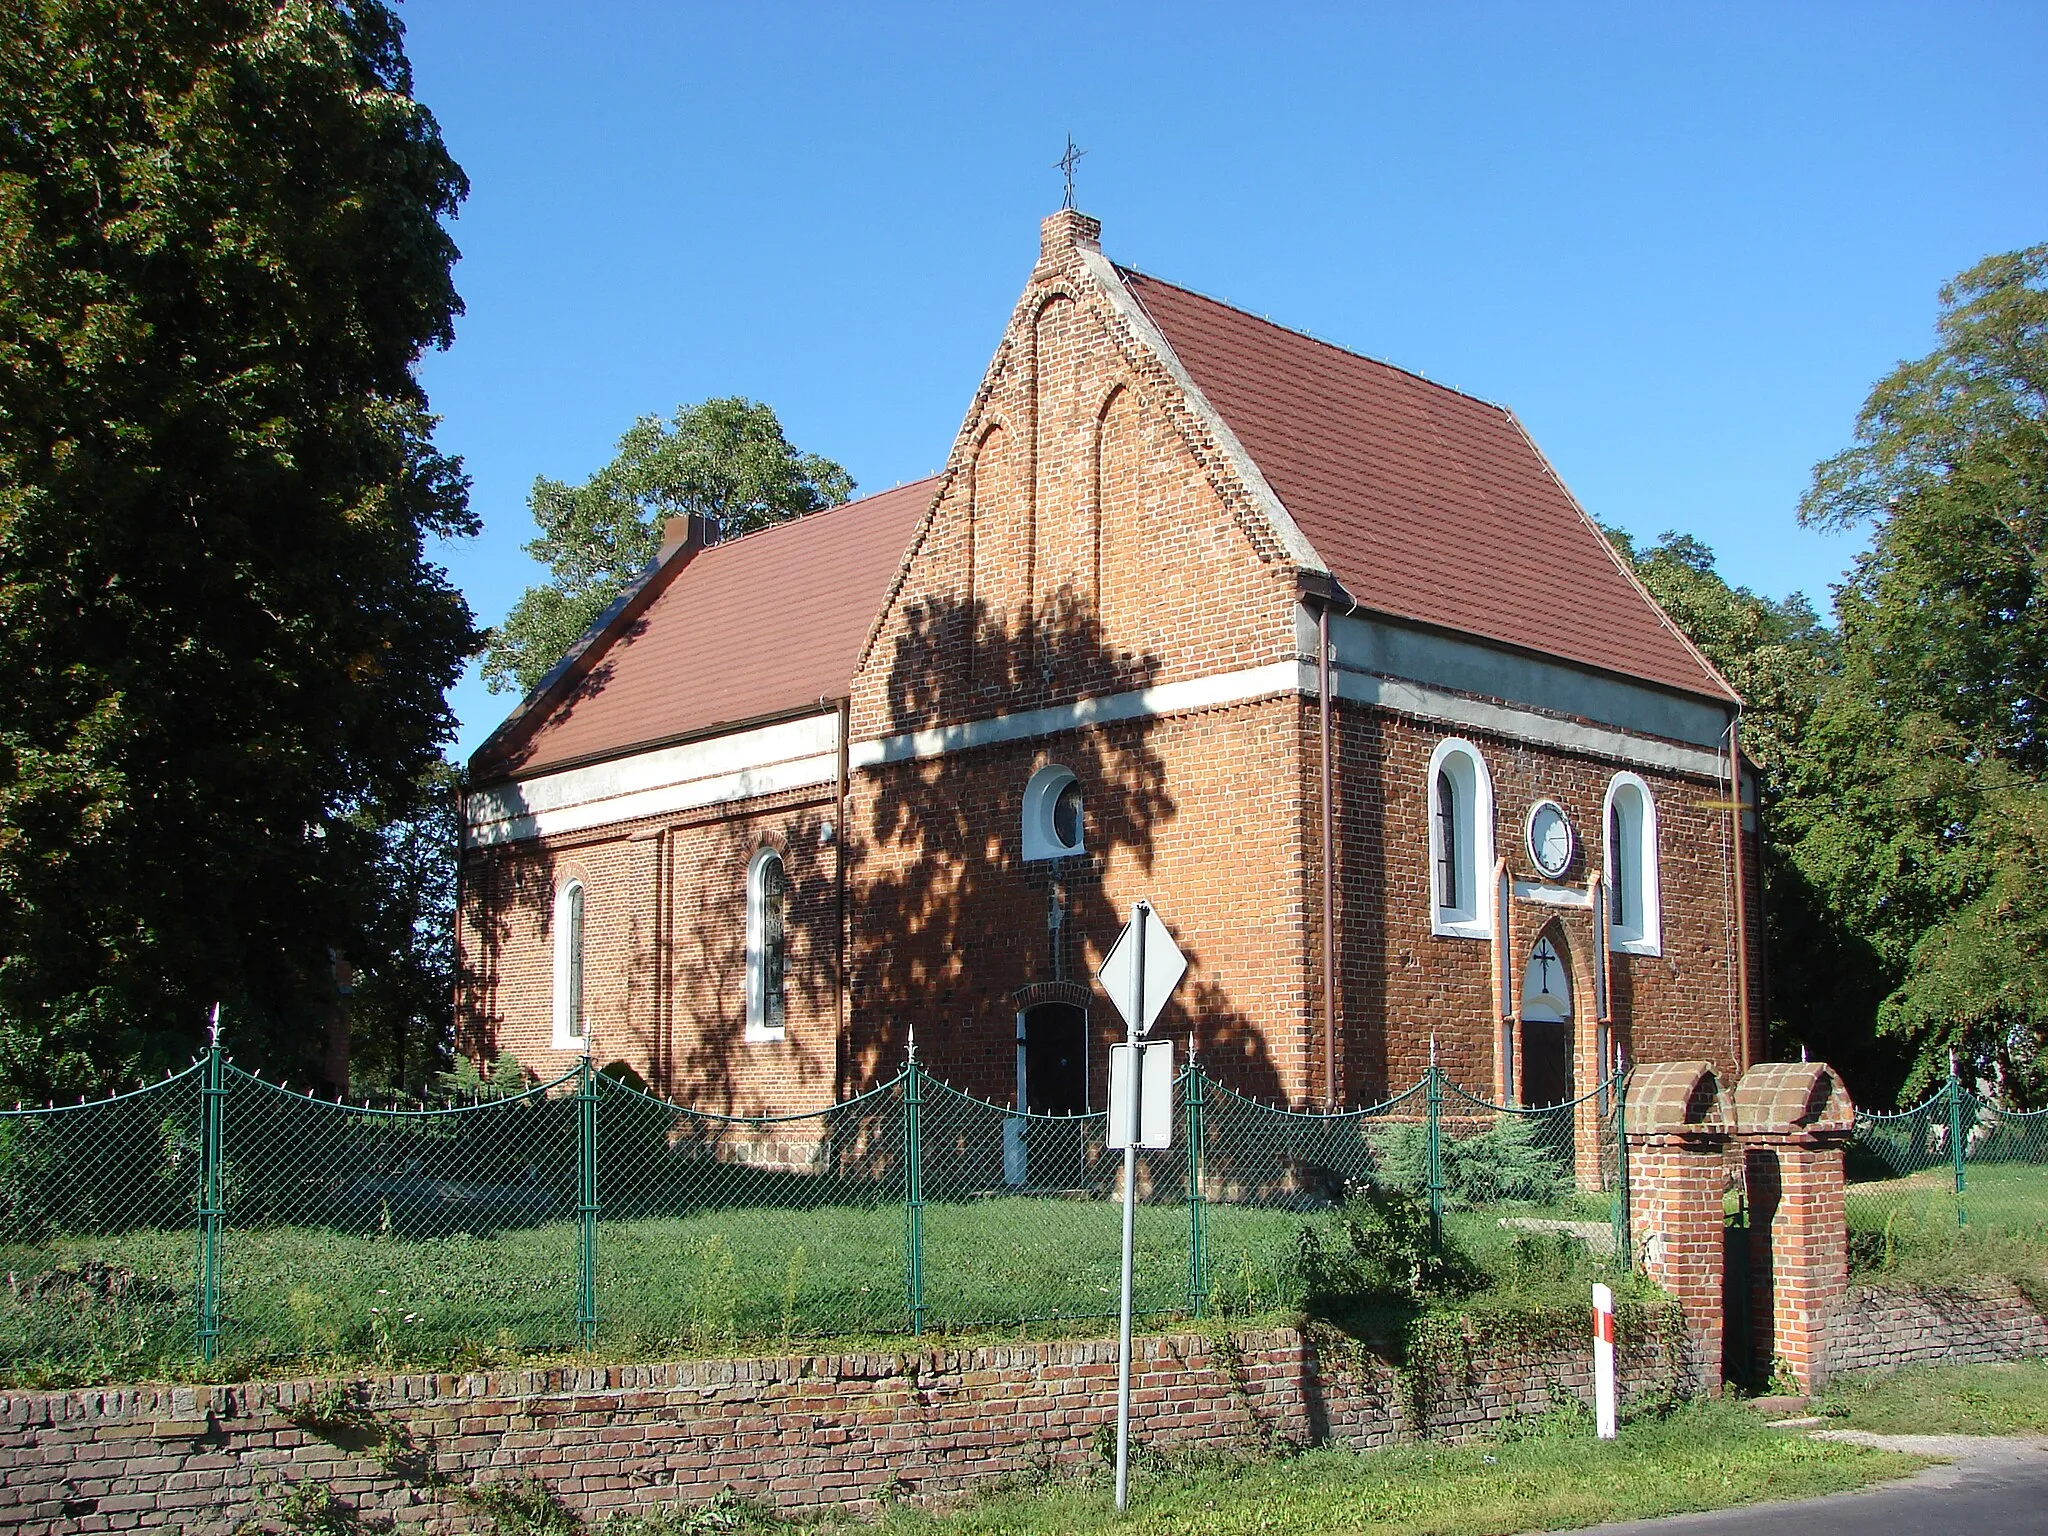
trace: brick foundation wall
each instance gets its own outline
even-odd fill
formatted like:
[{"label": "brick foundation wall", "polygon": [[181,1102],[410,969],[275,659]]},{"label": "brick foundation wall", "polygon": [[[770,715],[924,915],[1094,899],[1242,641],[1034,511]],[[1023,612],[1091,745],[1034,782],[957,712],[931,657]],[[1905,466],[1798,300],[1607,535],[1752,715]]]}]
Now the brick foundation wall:
[{"label": "brick foundation wall", "polygon": [[[540,1475],[583,1518],[660,1503],[705,1501],[725,1488],[784,1509],[941,1494],[998,1474],[1081,1466],[1097,1455],[1096,1432],[1114,1420],[1115,1345],[1105,1340],[882,1354],[841,1355],[198,1387],[155,1386],[0,1395],[0,1525],[33,1536],[146,1529],[223,1536],[294,1482],[318,1481],[365,1519],[393,1518],[433,1533],[467,1528],[452,1490],[479,1481]],[[1193,1334],[1137,1340],[1133,1433],[1144,1446],[1238,1450],[1327,1442],[1363,1449],[1414,1435],[1410,1400],[1393,1368],[1347,1343],[1284,1330],[1217,1339]],[[1427,1394],[1428,1433],[1456,1439],[1500,1420],[1591,1398],[1590,1348],[1580,1341],[1508,1356],[1475,1337]],[[1623,1398],[1696,1389],[1694,1362],[1672,1356],[1656,1329],[1619,1351]],[[340,1386],[354,1405],[349,1422],[303,1427],[292,1418]]]},{"label": "brick foundation wall", "polygon": [[1935,1289],[1894,1290],[1873,1286],[1852,1286],[1833,1309],[1825,1329],[1826,1363],[1831,1374],[1921,1364],[1983,1364],[2028,1357],[2048,1357],[2048,1321],[2011,1281],[1986,1279]]}]

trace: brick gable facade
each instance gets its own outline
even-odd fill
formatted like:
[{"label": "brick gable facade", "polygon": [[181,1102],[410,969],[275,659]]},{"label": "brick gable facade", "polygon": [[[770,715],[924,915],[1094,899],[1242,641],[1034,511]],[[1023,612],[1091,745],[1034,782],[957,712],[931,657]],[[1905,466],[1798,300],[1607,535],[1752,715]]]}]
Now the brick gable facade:
[{"label": "brick gable facade", "polygon": [[[1149,897],[1174,928],[1191,968],[1162,1025],[1241,1091],[1287,1102],[1369,1102],[1416,1081],[1434,1049],[1471,1092],[1520,1091],[1528,1060],[1496,980],[1545,935],[1569,972],[1573,1013],[1554,1075],[1589,1088],[1618,1047],[1634,1059],[1705,1058],[1737,1077],[1754,1055],[1762,970],[1756,925],[1740,919],[1725,742],[1736,701],[1650,606],[1630,620],[1634,661],[1588,667],[1583,636],[1550,657],[1489,636],[1364,610],[1324,561],[1124,275],[1101,258],[1095,221],[1066,211],[1045,221],[1040,255],[942,470],[895,524],[855,506],[806,519],[828,543],[834,517],[901,534],[904,549],[844,674],[843,697],[791,697],[782,711],[671,739],[640,702],[610,751],[522,777],[516,744],[474,765],[459,933],[463,1048],[513,1054],[541,1077],[574,1063],[552,1034],[553,892],[571,877],[584,883],[587,1050],[682,1102],[745,1114],[813,1109],[895,1072],[910,1044],[945,1081],[1003,1103],[1021,1092],[1020,1055],[1057,1046],[1079,1102],[1101,1103],[1115,1016],[1091,980],[1135,899]],[[1491,782],[1490,828],[1510,894],[1484,937],[1446,936],[1432,917],[1430,758],[1447,737],[1468,743]],[[1627,954],[1595,930],[1608,789],[1617,772],[1636,776],[1655,806],[1659,934]],[[749,1038],[746,870],[760,848],[776,849],[788,877],[786,1024],[778,1039]],[[1048,766],[1070,773],[1081,797],[1081,852],[1056,860],[1025,856],[1025,788]],[[1568,547],[1583,520],[1531,450],[1488,471],[1523,520]],[[1547,876],[1532,865],[1521,827],[1537,798],[1560,805],[1579,837],[1572,866]],[[579,742],[604,741],[603,634],[574,699]],[[1323,693],[1332,723],[1328,904],[1335,977],[1324,978]],[[674,671],[678,689],[717,686],[718,658],[698,658]],[[1650,601],[1589,564],[1607,605]],[[717,548],[677,582],[712,582]],[[774,703],[774,679],[753,675],[747,696]],[[778,558],[805,559],[798,524]]]}]

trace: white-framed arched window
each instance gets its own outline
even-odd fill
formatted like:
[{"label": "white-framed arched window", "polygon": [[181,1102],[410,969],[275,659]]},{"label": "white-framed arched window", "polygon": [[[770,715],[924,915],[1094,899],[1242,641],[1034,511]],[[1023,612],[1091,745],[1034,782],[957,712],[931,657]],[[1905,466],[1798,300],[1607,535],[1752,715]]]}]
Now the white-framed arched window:
[{"label": "white-framed arched window", "polygon": [[1480,752],[1472,743],[1454,738],[1441,741],[1432,753],[1428,770],[1428,829],[1432,931],[1440,935],[1490,939],[1493,931],[1494,801],[1490,777]]},{"label": "white-framed arched window", "polygon": [[584,970],[586,894],[582,881],[571,879],[557,888],[553,913],[553,976],[552,997],[553,1045],[558,1049],[588,1049]]},{"label": "white-framed arched window", "polygon": [[1661,920],[1657,817],[1654,799],[1646,782],[1634,773],[1620,772],[1610,780],[1603,809],[1604,875],[1610,946],[1625,953],[1661,955]]},{"label": "white-framed arched window", "polygon": [[775,1040],[784,1038],[787,959],[787,878],[782,855],[770,846],[757,850],[747,869],[745,942],[746,1038],[758,1040]]},{"label": "white-framed arched window", "polygon": [[1022,857],[1030,861],[1075,857],[1086,851],[1083,793],[1072,771],[1060,765],[1047,765],[1035,771],[1027,785],[1023,800]]}]

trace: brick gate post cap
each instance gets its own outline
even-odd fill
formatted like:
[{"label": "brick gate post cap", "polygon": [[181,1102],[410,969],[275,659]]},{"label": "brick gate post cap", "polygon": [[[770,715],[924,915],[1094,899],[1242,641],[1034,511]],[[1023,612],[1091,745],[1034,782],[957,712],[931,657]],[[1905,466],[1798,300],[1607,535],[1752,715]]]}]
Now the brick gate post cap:
[{"label": "brick gate post cap", "polygon": [[1732,1128],[1725,1111],[1713,1063],[1700,1060],[1643,1065],[1630,1070],[1626,1083],[1628,1127],[1630,1134],[1648,1135],[1675,1132],[1725,1133]]},{"label": "brick gate post cap", "polygon": [[1735,1122],[1745,1133],[1782,1134],[1853,1130],[1855,1107],[1840,1076],[1824,1062],[1762,1063],[1752,1066],[1737,1085],[1734,1095]]}]

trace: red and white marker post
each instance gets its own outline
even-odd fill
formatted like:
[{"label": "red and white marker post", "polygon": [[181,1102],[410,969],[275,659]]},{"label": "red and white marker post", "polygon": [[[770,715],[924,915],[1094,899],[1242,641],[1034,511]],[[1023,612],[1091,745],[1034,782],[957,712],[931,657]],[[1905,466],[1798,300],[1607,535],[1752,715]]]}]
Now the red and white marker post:
[{"label": "red and white marker post", "polygon": [[1616,1404],[1614,1301],[1611,1287],[1596,1282],[1593,1286],[1593,1346],[1597,1436],[1608,1441],[1617,1437]]}]

